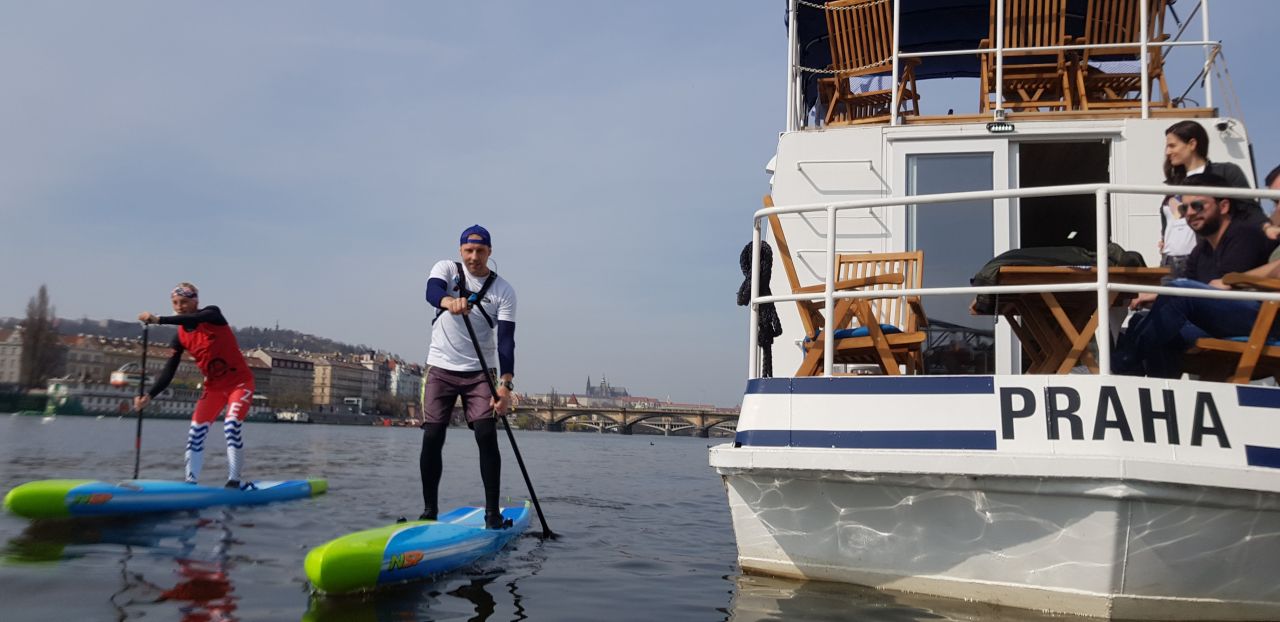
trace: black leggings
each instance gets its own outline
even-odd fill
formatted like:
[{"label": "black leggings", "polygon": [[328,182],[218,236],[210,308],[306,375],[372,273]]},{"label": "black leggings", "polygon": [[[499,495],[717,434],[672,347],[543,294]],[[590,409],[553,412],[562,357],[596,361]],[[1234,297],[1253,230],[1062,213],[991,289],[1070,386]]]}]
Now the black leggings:
[{"label": "black leggings", "polygon": [[[487,513],[495,513],[499,511],[499,489],[501,462],[497,439],[496,419],[486,418],[472,423],[479,454],[481,475],[485,493],[485,508]],[[424,426],[423,444],[420,459],[424,509],[429,514],[438,513],[438,488],[442,473],[442,451],[448,427],[447,421],[439,423],[429,423]]]}]

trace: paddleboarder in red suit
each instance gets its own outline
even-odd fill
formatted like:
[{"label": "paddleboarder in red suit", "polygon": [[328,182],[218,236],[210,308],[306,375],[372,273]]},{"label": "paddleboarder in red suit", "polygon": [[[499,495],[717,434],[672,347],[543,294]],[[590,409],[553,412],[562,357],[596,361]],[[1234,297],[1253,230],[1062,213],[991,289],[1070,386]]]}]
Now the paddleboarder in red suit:
[{"label": "paddleboarder in red suit", "polygon": [[189,430],[185,455],[186,481],[193,484],[198,482],[203,462],[204,441],[210,425],[225,407],[224,435],[226,440],[228,463],[228,488],[240,488],[243,444],[242,427],[250,408],[255,387],[252,373],[245,361],[229,324],[217,306],[199,307],[198,288],[184,281],[171,291],[171,301],[175,315],[161,317],[146,311],[140,314],[137,319],[146,324],[178,325],[178,331],[171,345],[173,352],[148,394],[135,399],[135,408],[141,409],[168,387],[178,367],[184,352],[189,353],[204,376],[203,391],[196,405]]}]

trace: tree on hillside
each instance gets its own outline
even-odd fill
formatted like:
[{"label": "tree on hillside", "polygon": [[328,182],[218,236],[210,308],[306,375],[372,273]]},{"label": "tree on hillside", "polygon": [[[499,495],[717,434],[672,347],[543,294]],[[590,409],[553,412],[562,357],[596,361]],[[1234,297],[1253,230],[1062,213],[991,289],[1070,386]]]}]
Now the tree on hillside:
[{"label": "tree on hillside", "polygon": [[272,408],[281,409],[288,409],[307,410],[313,407],[313,395],[309,392],[297,390],[284,390],[269,395],[269,403]]},{"label": "tree on hillside", "polygon": [[401,400],[395,397],[388,392],[384,391],[379,393],[375,402],[375,409],[378,415],[396,418],[406,418],[407,410],[406,404]]},{"label": "tree on hillside", "polygon": [[22,326],[22,348],[20,368],[20,376],[22,385],[27,388],[43,388],[50,377],[56,374],[61,361],[61,347],[56,328],[56,311],[50,303],[46,286],[42,284],[36,296],[30,299],[27,307],[25,320]]}]

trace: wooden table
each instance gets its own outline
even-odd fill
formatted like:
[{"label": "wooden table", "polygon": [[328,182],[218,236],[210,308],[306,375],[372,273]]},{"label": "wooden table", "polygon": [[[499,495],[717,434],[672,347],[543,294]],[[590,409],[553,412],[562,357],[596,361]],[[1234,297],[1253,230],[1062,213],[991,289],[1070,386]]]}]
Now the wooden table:
[{"label": "wooden table", "polygon": [[[1098,370],[1096,358],[1087,348],[1096,331],[1098,320],[1097,298],[1096,291],[1082,292],[1047,292],[1002,294],[997,297],[996,312],[1007,319],[1021,343],[1030,363],[1026,373],[1065,374],[1078,364],[1084,364],[1096,374]],[[1093,267],[1059,266],[1003,266],[997,274],[997,285],[1054,285],[1097,281],[1097,269]],[[1112,267],[1108,269],[1110,283],[1157,286],[1170,274],[1167,268]],[[1125,305],[1135,295],[1126,293],[1109,292],[1109,307]]]}]

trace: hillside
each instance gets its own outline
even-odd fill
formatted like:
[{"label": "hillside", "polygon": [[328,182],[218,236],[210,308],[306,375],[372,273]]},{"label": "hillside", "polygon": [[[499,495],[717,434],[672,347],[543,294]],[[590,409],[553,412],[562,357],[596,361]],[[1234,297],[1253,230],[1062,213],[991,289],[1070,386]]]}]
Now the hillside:
[{"label": "hillside", "polygon": [[[366,352],[372,349],[362,344],[352,345],[287,329],[248,327],[235,327],[235,334],[242,349],[249,349],[259,347],[279,350],[355,354]],[[75,319],[59,318],[56,323],[59,333],[69,335],[81,334],[114,338],[137,338],[141,336],[141,325],[137,322],[111,320]],[[170,326],[151,326],[149,340],[158,343],[165,343],[173,339],[175,328]],[[17,318],[2,318],[0,322],[0,328],[15,328],[21,320]]]}]

